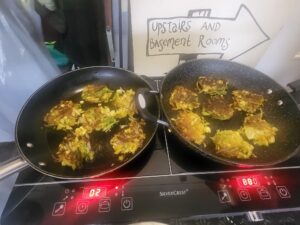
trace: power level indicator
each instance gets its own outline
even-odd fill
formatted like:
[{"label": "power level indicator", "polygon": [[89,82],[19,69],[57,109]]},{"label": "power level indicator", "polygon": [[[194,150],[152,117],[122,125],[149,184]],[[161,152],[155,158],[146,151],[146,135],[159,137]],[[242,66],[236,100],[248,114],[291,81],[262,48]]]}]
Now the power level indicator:
[{"label": "power level indicator", "polygon": [[95,187],[85,187],[83,191],[83,199],[99,199],[106,196],[106,188],[104,187],[97,187],[93,186]]},{"label": "power level indicator", "polygon": [[240,176],[242,177],[237,177],[236,180],[239,186],[242,187],[260,187],[259,176]]}]

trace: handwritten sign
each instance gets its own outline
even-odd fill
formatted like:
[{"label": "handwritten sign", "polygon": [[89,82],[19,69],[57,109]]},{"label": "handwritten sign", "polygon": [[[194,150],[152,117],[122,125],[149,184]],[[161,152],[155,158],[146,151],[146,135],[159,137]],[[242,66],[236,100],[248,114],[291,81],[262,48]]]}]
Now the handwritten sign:
[{"label": "handwritten sign", "polygon": [[[269,36],[264,32],[249,10],[245,5],[241,5],[235,16],[231,18],[227,18],[209,17],[210,11],[203,11],[199,10],[199,13],[205,12],[209,16],[191,17],[157,18],[152,18],[148,19],[148,24],[147,28],[148,32],[146,51],[147,56],[181,54],[216,54],[220,55],[220,58],[231,59],[235,58],[268,40],[269,40]],[[249,25],[243,31],[241,26],[245,23]]]},{"label": "handwritten sign", "polygon": [[[130,0],[130,23],[132,34],[132,69],[138,74],[144,74],[150,76],[162,76],[179,64],[188,60],[206,58],[217,58],[231,60],[253,67],[255,67],[267,50],[273,43],[279,33],[289,22],[292,15],[300,15],[296,11],[299,0],[266,0],[262,1],[256,0],[242,0],[238,1],[234,0],[221,1],[217,0],[190,0],[186,1],[180,0]],[[280,9],[280,13],[277,13],[276,9]]]}]

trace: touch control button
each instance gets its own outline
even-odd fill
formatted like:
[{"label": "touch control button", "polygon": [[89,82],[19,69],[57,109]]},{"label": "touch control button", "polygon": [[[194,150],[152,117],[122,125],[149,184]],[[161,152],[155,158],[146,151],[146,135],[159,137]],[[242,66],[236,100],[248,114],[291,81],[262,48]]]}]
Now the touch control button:
[{"label": "touch control button", "polygon": [[99,203],[99,205],[98,212],[102,213],[103,212],[110,212],[111,206],[111,202],[110,198],[102,198]]},{"label": "touch control button", "polygon": [[259,187],[261,188],[257,188],[257,191],[259,195],[262,200],[266,200],[271,199],[271,198],[270,194],[267,188],[265,187]]},{"label": "touch control button", "polygon": [[65,214],[66,202],[56,202],[53,207],[52,214],[52,216],[63,216]]},{"label": "touch control button", "polygon": [[251,201],[250,192],[249,194],[248,190],[244,189],[240,189],[239,191],[238,189],[238,194],[241,201]]},{"label": "touch control button", "polygon": [[219,190],[218,192],[218,196],[221,203],[227,203],[231,202],[231,199],[227,190]]},{"label": "touch control button", "polygon": [[287,186],[276,186],[276,189],[281,199],[282,198],[291,198],[291,196],[287,188],[285,187]]},{"label": "touch control button", "polygon": [[126,211],[133,210],[133,198],[131,197],[123,197],[121,200],[121,209],[122,211]]},{"label": "touch control button", "polygon": [[86,201],[79,201],[77,204],[76,210],[76,214],[86,214],[88,210],[88,202]]}]

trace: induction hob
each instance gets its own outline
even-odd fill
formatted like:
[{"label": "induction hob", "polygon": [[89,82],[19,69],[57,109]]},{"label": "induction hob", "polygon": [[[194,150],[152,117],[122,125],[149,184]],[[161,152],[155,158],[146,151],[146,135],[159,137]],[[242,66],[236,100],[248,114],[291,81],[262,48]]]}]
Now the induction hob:
[{"label": "induction hob", "polygon": [[[129,164],[115,172],[95,179],[75,180],[62,180],[43,175],[29,168],[20,173],[1,218],[1,225],[12,224],[123,224],[151,221],[173,224],[295,224],[300,220],[300,193],[296,191],[300,186],[300,178],[297,177],[300,171],[300,157],[299,153],[289,160],[276,166],[257,168],[237,168],[219,164],[200,156],[189,150],[180,142],[165,127],[159,127],[155,137],[145,151]],[[160,80],[156,80],[153,87],[158,87]]]}]

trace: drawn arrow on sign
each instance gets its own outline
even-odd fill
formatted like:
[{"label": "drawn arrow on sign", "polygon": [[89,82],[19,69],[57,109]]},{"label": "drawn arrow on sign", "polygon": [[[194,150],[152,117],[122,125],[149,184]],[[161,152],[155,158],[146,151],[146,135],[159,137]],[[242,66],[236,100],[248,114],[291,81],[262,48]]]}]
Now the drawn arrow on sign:
[{"label": "drawn arrow on sign", "polygon": [[[177,54],[182,55],[194,54],[205,55],[220,55],[220,58],[232,60],[244,54],[270,39],[260,26],[248,8],[242,4],[233,18],[211,17],[210,15],[211,9],[201,10],[191,10],[188,17],[156,18],[148,19],[148,29],[147,52],[147,56],[164,55],[173,55]],[[170,28],[170,24],[178,25],[181,24],[189,24],[190,28],[187,32],[178,29],[176,30]],[[166,29],[158,33],[157,26],[162,23],[165,27],[169,25]],[[208,12],[206,14],[202,15],[204,11]]]}]

